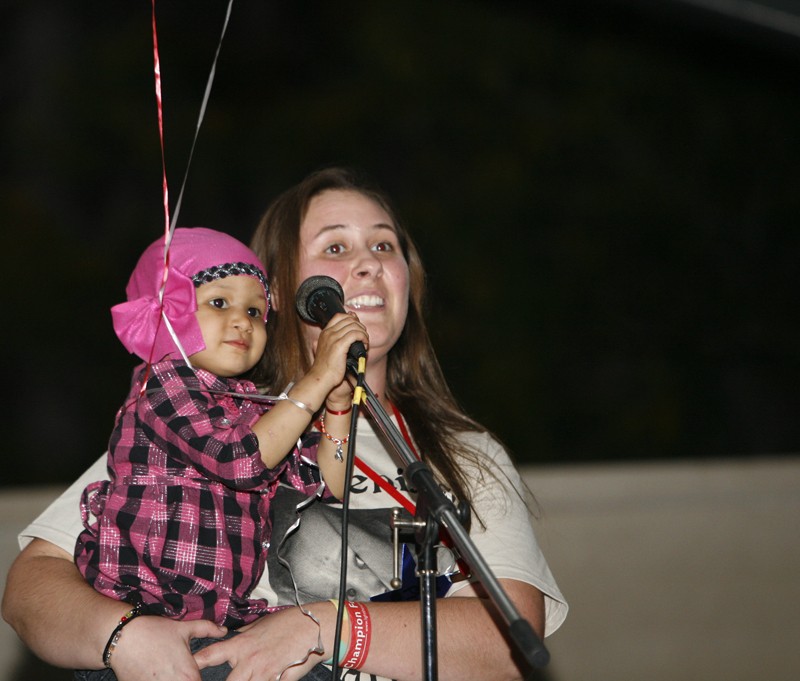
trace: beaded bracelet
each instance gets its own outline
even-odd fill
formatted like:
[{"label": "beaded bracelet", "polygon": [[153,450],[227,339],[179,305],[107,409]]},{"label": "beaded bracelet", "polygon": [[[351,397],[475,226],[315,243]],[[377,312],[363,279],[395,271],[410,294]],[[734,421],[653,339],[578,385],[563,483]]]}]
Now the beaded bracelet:
[{"label": "beaded bracelet", "polygon": [[104,649],[102,658],[105,668],[111,668],[111,657],[120,639],[122,632],[124,626],[134,619],[142,614],[142,603],[136,603],[133,608],[123,615],[112,632]]},{"label": "beaded bracelet", "polygon": [[325,429],[324,414],[323,414],[318,421],[319,429],[326,439],[332,442],[336,446],[335,457],[338,461],[343,461],[343,445],[349,441],[349,435],[347,435],[343,438],[337,438],[329,434]]}]

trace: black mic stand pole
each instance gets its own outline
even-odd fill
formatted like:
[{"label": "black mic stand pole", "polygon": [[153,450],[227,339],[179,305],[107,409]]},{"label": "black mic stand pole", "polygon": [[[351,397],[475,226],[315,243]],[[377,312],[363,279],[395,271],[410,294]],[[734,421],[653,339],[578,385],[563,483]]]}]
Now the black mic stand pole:
[{"label": "black mic stand pole", "polygon": [[[364,408],[405,465],[405,479],[417,492],[417,510],[415,519],[416,537],[420,545],[419,568],[421,593],[423,656],[423,669],[426,681],[436,681],[435,581],[437,570],[434,547],[440,525],[447,529],[452,541],[478,578],[508,626],[509,635],[531,666],[537,668],[545,667],[549,660],[549,653],[528,622],[521,616],[469,536],[462,523],[461,515],[436,482],[428,465],[417,459],[381,404],[368,385],[363,383],[365,395]],[[353,364],[348,361],[348,367],[353,370]]]}]

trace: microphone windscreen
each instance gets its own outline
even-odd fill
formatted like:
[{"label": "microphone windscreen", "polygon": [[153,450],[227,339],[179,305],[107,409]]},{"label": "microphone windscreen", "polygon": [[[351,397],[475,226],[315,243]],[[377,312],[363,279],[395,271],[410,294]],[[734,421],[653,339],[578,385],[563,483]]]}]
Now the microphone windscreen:
[{"label": "microphone windscreen", "polygon": [[305,321],[314,324],[318,321],[309,310],[309,300],[314,294],[322,289],[332,289],[341,301],[344,299],[344,294],[339,282],[330,277],[322,275],[317,275],[308,278],[302,282],[297,291],[296,296],[296,308],[301,318]]}]

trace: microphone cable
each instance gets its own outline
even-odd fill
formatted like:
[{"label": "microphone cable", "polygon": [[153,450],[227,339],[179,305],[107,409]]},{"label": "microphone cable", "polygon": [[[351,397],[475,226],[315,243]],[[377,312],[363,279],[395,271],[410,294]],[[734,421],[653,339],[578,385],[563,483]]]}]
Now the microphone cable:
[{"label": "microphone cable", "polygon": [[356,372],[356,385],[353,392],[351,423],[348,438],[348,445],[344,491],[342,501],[341,538],[341,560],[336,622],[331,660],[333,681],[339,681],[340,677],[339,661],[344,610],[347,593],[347,569],[349,512],[351,485],[354,468],[356,443],[357,423],[361,404],[366,399],[365,378],[366,358],[362,356],[358,358],[356,368],[353,362],[348,361],[348,367]]}]

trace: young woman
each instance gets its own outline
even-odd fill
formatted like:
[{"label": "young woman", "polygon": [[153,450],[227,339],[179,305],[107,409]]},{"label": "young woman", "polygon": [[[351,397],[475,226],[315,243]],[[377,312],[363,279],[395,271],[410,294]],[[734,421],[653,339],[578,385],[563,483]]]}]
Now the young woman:
[{"label": "young woman", "polygon": [[[305,373],[320,329],[299,320],[293,306],[297,286],[310,275],[330,275],[343,286],[346,308],[356,312],[370,335],[366,380],[422,458],[429,462],[444,487],[473,506],[471,537],[516,606],[541,637],[551,633],[562,623],[568,609],[535,540],[518,473],[500,443],[460,410],[448,390],[431,347],[423,319],[424,271],[413,241],[397,219],[385,195],[346,170],[333,168],[312,174],[270,205],[251,244],[272,275],[273,315],[261,380],[269,390]],[[215,643],[192,655],[187,642],[192,638],[222,634],[210,623],[173,622],[157,618],[139,618],[130,624],[116,651],[114,669],[120,681],[142,678],[200,679],[200,672],[226,662],[233,668],[228,680],[281,677],[282,681],[296,681],[332,651],[335,624],[336,564],[319,566],[321,551],[303,550],[302,542],[288,551],[302,601],[319,621],[319,629],[294,606],[245,626],[235,638]],[[90,594],[91,604],[68,554],[58,544],[74,530],[53,518],[57,508],[41,517],[23,533],[22,542],[30,541],[9,573],[3,614],[36,653],[56,665],[78,667],[99,663],[100,654],[123,609]],[[342,670],[344,679],[412,680],[423,678],[418,602],[368,600],[381,591],[389,591],[391,548],[384,533],[366,530],[367,538],[352,550],[348,598],[362,605],[370,622],[370,645],[355,669]],[[525,673],[492,605],[482,594],[480,585],[456,576],[437,605],[439,679],[448,680],[518,679]],[[388,524],[388,509],[399,505],[398,496],[413,504],[415,496],[404,487],[396,461],[365,418],[359,424],[356,454],[367,466],[356,470],[351,503],[368,529],[379,512]],[[289,606],[296,603],[279,586],[281,578],[272,564],[262,581],[265,595]],[[292,662],[303,659],[319,632],[326,652],[287,669]],[[364,472],[368,468],[392,483],[393,493]],[[279,368],[269,355],[278,352],[282,360]]]}]

